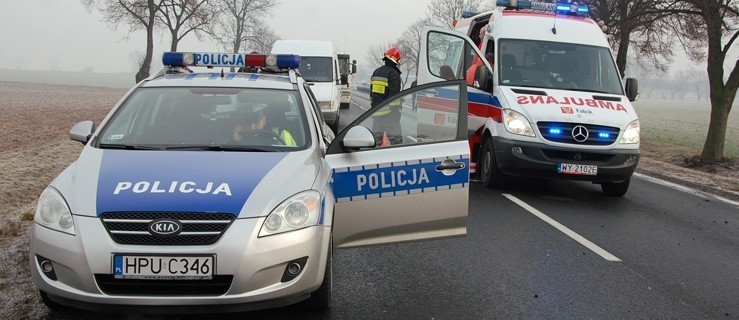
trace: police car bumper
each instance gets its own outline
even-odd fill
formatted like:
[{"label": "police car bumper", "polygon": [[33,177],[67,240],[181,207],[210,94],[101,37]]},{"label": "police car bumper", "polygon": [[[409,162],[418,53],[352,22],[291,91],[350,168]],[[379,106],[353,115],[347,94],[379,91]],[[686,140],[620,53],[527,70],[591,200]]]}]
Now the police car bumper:
[{"label": "police car bumper", "polygon": [[[538,143],[516,141],[495,136],[494,141],[496,159],[501,170],[504,174],[549,178],[591,181],[596,183],[607,182],[618,182],[629,178],[636,169],[640,154],[639,149],[593,150],[555,147]],[[597,174],[574,174],[562,173],[559,169],[561,164],[597,166]]]},{"label": "police car bumper", "polygon": [[[34,224],[30,255],[30,267],[34,283],[54,302],[82,309],[95,310],[150,313],[167,312],[188,312],[243,311],[286,306],[305,299],[322,284],[330,236],[330,227],[316,226],[281,234],[258,238],[258,232],[265,218],[236,219],[216,243],[205,246],[161,246],[121,245],[111,239],[99,218],[74,216],[74,221],[77,234],[73,236]],[[215,272],[213,280],[122,280],[112,278],[113,254],[165,256],[211,255],[215,257]],[[286,280],[287,265],[304,260],[300,273]],[[52,263],[54,273],[45,272],[41,265],[45,259]]]}]

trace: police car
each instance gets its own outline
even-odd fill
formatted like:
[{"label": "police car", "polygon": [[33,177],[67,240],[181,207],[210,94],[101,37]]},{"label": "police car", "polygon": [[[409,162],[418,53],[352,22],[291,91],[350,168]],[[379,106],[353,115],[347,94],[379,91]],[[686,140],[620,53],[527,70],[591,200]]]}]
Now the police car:
[{"label": "police car", "polygon": [[[293,55],[258,55],[172,52],[163,54],[164,70],[132,87],[96,129],[91,120],[78,123],[70,131],[70,138],[85,144],[78,159],[56,177],[41,195],[35,213],[30,250],[31,275],[46,306],[65,305],[89,310],[152,312],[240,311],[283,306],[300,302],[316,309],[331,307],[332,249],[460,236],[466,235],[469,163],[465,116],[455,126],[424,129],[413,113],[403,114],[403,142],[393,145],[379,144],[372,114],[386,104],[371,109],[335,136],[321,118],[321,109],[297,70],[301,58]],[[444,106],[467,115],[466,89],[462,80],[418,86],[385,101],[408,101],[419,90],[453,90]],[[228,72],[230,66],[259,73]],[[192,72],[202,66],[212,68]]]}]

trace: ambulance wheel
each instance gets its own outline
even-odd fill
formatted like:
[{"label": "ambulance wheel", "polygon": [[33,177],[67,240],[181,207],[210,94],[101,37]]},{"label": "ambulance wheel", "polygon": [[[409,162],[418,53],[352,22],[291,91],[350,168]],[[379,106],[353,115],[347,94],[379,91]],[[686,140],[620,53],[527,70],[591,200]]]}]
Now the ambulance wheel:
[{"label": "ambulance wheel", "polygon": [[630,181],[630,177],[625,180],[620,182],[607,182],[601,183],[601,188],[603,193],[608,196],[619,197],[624,196],[627,191],[629,187]]},{"label": "ambulance wheel", "polygon": [[332,253],[333,249],[331,240],[329,246],[326,264],[324,272],[324,277],[321,286],[315,291],[311,293],[309,298],[305,302],[305,307],[309,309],[318,310],[326,310],[331,308],[332,296]]},{"label": "ambulance wheel", "polygon": [[484,140],[480,155],[480,161],[478,165],[480,172],[480,178],[483,185],[488,188],[500,187],[503,174],[501,170],[499,169],[496,158],[492,138],[489,137]]}]

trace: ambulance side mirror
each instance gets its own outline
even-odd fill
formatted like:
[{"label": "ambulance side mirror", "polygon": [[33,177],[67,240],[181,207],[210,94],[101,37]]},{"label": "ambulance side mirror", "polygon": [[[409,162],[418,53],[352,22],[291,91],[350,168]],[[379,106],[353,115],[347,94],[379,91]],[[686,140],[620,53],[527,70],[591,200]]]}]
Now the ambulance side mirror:
[{"label": "ambulance side mirror", "polygon": [[357,64],[356,60],[352,60],[351,70],[351,74],[355,74],[357,70],[356,62]]},{"label": "ambulance side mirror", "polygon": [[343,146],[347,149],[354,150],[358,150],[362,148],[371,148],[375,146],[375,139],[372,133],[368,128],[361,126],[356,126],[349,129],[346,133],[342,139]]},{"label": "ambulance side mirror", "polygon": [[86,121],[82,121],[74,125],[69,132],[70,139],[76,141],[86,144],[89,140],[93,133],[95,128],[94,123],[88,120]]},{"label": "ambulance side mirror", "polygon": [[479,65],[475,73],[476,76],[475,81],[478,88],[486,92],[492,92],[493,86],[492,76],[488,69],[485,65]]},{"label": "ambulance side mirror", "polygon": [[626,81],[625,89],[626,91],[626,95],[629,101],[636,101],[638,98],[639,93],[638,86],[638,81],[634,78],[627,78]]}]

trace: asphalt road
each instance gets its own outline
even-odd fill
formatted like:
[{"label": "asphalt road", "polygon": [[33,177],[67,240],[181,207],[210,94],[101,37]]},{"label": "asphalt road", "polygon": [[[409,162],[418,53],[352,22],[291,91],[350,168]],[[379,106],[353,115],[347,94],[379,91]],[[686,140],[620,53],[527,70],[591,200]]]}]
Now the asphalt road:
[{"label": "asphalt road", "polygon": [[[470,207],[467,238],[342,250],[336,250],[334,260],[334,307],[326,313],[310,312],[294,307],[241,314],[210,315],[206,318],[297,319],[739,319],[739,203],[730,203],[666,185],[641,176],[635,176],[628,193],[622,198],[603,197],[599,186],[582,182],[514,179],[504,189],[487,189],[474,182],[470,186]],[[370,106],[366,94],[354,92],[351,108],[342,111],[341,128],[345,126]],[[202,318],[186,316],[117,316],[112,317],[157,319]],[[97,317],[102,315],[85,313],[86,317]]]}]

